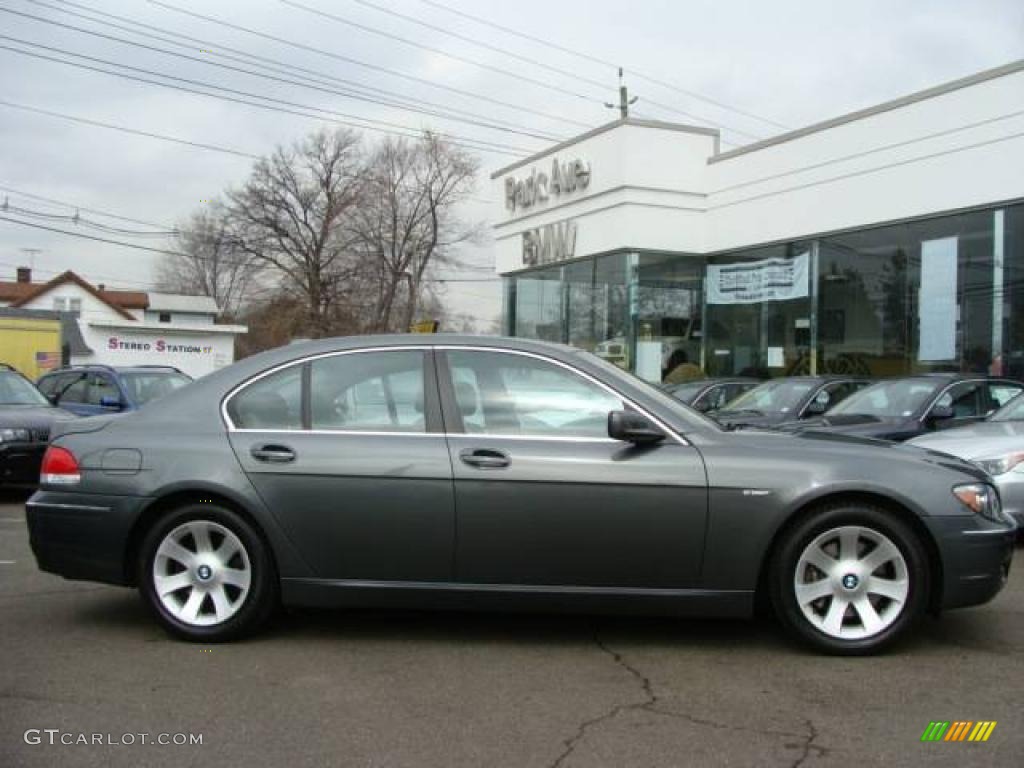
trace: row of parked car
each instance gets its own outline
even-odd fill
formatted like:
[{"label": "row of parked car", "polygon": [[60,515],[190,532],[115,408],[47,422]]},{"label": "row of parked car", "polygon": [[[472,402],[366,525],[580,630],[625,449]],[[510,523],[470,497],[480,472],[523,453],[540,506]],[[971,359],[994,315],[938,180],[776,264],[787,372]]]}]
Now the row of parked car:
[{"label": "row of parked car", "polygon": [[54,422],[102,414],[135,410],[193,381],[188,375],[170,366],[113,367],[104,365],[74,366],[59,369],[43,375],[36,384],[8,364],[0,363],[0,487],[33,486],[38,482],[40,464]]},{"label": "row of parked car", "polygon": [[909,443],[969,460],[994,477],[1006,509],[1024,525],[1024,396],[1024,382],[982,375],[950,373],[930,373],[899,378],[878,380],[849,376],[799,376],[762,381],[740,377],[698,380],[665,387],[669,393],[729,428],[767,428],[786,431],[812,431]]}]

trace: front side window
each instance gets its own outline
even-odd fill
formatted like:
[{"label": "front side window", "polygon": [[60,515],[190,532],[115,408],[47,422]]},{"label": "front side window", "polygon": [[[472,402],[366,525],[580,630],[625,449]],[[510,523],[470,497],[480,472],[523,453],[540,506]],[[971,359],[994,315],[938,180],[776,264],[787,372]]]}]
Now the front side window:
[{"label": "front side window", "polygon": [[227,411],[235,427],[241,429],[302,430],[302,366],[295,365],[254,381],[228,401]]},{"label": "front side window", "polygon": [[991,383],[989,386],[989,394],[992,405],[990,406],[997,409],[1001,408],[1015,398],[1023,390],[1020,386],[1004,383]]},{"label": "front side window", "polygon": [[912,416],[928,402],[937,390],[936,382],[926,379],[909,378],[877,383],[855,393],[830,410],[830,414],[846,414],[868,416],[879,418],[907,418]]},{"label": "front side window", "polygon": [[84,374],[74,374],[71,376],[62,378],[59,386],[57,390],[59,402],[76,403],[86,403],[88,396],[88,387],[87,376]]},{"label": "front side window", "polygon": [[455,396],[466,432],[547,437],[607,437],[607,413],[627,407],[621,399],[577,373],[556,364],[529,356],[498,352],[452,350],[447,353]]},{"label": "front side window", "polygon": [[395,350],[346,354],[314,360],[311,364],[311,391],[310,395],[311,425],[314,430],[425,432],[424,354],[420,351]]},{"label": "front side window", "polygon": [[986,410],[982,396],[983,392],[982,384],[975,382],[965,382],[955,385],[948,390],[937,400],[937,405],[952,408],[954,419],[971,418],[984,414]]}]

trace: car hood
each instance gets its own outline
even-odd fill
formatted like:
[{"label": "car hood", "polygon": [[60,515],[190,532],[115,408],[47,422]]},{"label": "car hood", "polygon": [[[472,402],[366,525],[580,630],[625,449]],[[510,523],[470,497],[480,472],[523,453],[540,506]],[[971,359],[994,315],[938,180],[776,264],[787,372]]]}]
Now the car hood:
[{"label": "car hood", "polygon": [[789,432],[777,430],[754,430],[728,433],[728,438],[743,441],[748,447],[753,446],[760,452],[768,453],[779,450],[806,453],[809,464],[829,456],[839,462],[847,460],[868,459],[876,461],[890,469],[902,462],[923,462],[958,472],[975,481],[991,482],[986,473],[970,462],[955,456],[906,443],[897,443],[885,440],[843,433],[814,430]]},{"label": "car hood", "polygon": [[921,447],[954,455],[967,459],[975,459],[994,456],[1015,451],[1024,451],[1024,422],[984,422],[973,425],[931,433],[914,439],[911,444]]},{"label": "car hood", "polygon": [[917,434],[920,429],[916,420],[904,418],[881,418],[858,414],[839,414],[826,416],[810,418],[795,422],[787,422],[779,427],[787,431],[812,430],[842,435],[900,441]]},{"label": "car hood", "polygon": [[18,428],[41,429],[48,428],[56,422],[63,422],[76,420],[75,415],[64,410],[53,406],[39,405],[41,406],[12,406],[0,407],[0,428]]},{"label": "car hood", "polygon": [[720,410],[707,414],[726,427],[772,427],[786,422],[791,418],[791,414],[772,412],[758,412],[738,410],[731,412],[727,410]]}]

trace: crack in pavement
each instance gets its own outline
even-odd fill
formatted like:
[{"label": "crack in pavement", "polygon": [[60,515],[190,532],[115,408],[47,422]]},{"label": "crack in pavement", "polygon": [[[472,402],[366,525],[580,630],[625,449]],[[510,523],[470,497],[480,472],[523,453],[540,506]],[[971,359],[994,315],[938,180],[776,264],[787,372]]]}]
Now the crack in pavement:
[{"label": "crack in pavement", "polygon": [[828,754],[828,749],[814,743],[820,734],[810,719],[805,718],[806,733],[769,729],[761,729],[734,725],[697,717],[663,707],[650,679],[626,659],[623,654],[611,648],[603,642],[595,629],[592,639],[599,649],[630,674],[640,685],[644,697],[643,701],[618,704],[603,714],[582,722],[572,736],[563,742],[564,749],[551,764],[549,768],[560,768],[572,755],[585,738],[589,730],[627,711],[643,711],[655,715],[682,720],[696,726],[714,729],[757,733],[762,735],[795,738],[798,742],[787,742],[783,745],[789,749],[801,749],[800,754],[789,768],[800,768],[813,753],[819,757]]}]

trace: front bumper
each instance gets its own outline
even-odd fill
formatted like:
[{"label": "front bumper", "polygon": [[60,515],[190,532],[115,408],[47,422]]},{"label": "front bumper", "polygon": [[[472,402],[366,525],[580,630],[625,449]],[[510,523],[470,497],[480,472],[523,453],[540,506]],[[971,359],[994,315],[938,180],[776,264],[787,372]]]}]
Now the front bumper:
[{"label": "front bumper", "polygon": [[132,577],[126,566],[127,547],[130,534],[142,510],[149,500],[141,497],[111,496],[49,491],[37,491],[25,505],[31,547],[41,570],[57,574],[69,579],[96,581],[120,585],[128,585]]},{"label": "front bumper", "polygon": [[0,487],[34,487],[38,485],[41,461],[47,447],[47,443],[28,443],[6,442],[0,444]]},{"label": "front bumper", "polygon": [[950,609],[981,604],[990,601],[1006,585],[1014,551],[1017,530],[1014,525],[994,523],[976,515],[946,517],[932,517],[925,519],[934,534],[941,557],[943,575],[940,608]]}]

